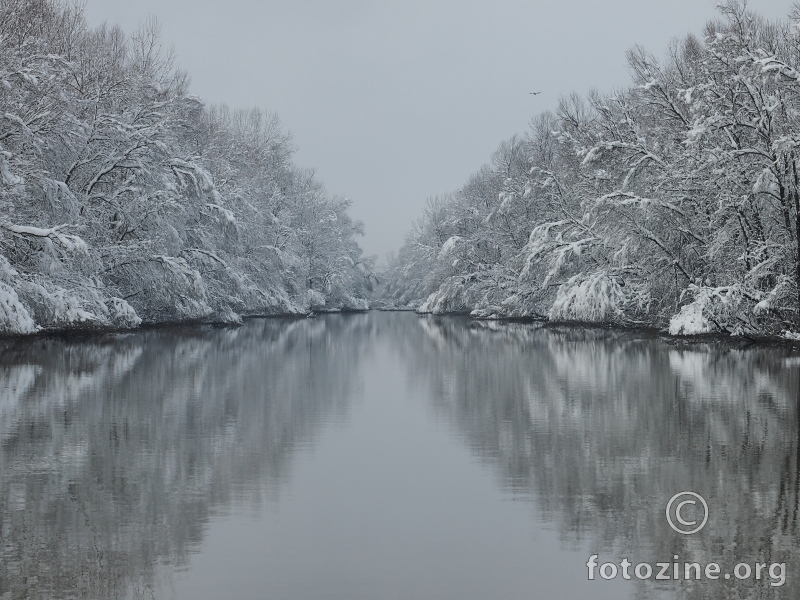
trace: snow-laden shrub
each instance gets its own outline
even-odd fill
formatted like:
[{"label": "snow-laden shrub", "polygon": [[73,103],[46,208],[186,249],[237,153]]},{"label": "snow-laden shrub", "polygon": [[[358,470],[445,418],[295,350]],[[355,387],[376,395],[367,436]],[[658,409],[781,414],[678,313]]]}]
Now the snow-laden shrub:
[{"label": "snow-laden shrub", "polygon": [[767,330],[768,325],[759,320],[758,315],[766,310],[756,304],[751,293],[739,285],[713,287],[700,285],[690,285],[686,292],[693,295],[692,301],[682,307],[679,313],[671,318],[668,331],[672,335],[695,335],[716,332],[720,332],[738,335],[762,332]]},{"label": "snow-laden shrub", "polygon": [[580,274],[572,277],[559,287],[555,300],[549,312],[549,319],[555,321],[577,321],[597,323],[604,323],[618,321],[622,318],[626,299],[625,291],[615,278],[608,276],[604,273],[597,273],[586,276]]},{"label": "snow-laden shrub", "polygon": [[0,282],[0,332],[5,333],[23,334],[34,333],[38,328],[28,312],[20,302],[15,290],[5,283]]},{"label": "snow-laden shrub", "polygon": [[58,325],[69,325],[85,323],[96,323],[101,321],[101,317],[90,310],[86,310],[85,305],[84,299],[74,292],[63,289],[58,289],[52,292],[50,292],[42,288],[42,296],[48,307],[52,312],[51,322]]},{"label": "snow-laden shrub", "polygon": [[44,328],[55,328],[64,329],[117,327],[128,328],[138,326],[141,322],[132,307],[122,299],[107,296],[106,291],[93,285],[91,281],[85,281],[82,287],[66,288],[38,276],[34,281],[20,280],[17,285],[17,290],[23,302],[28,306],[32,317],[38,325]]},{"label": "snow-laden shrub", "polygon": [[498,320],[507,316],[507,314],[503,307],[499,306],[489,306],[489,307],[473,309],[470,313],[470,316],[476,319],[485,320]]},{"label": "snow-laden shrub", "polygon": [[464,285],[464,281],[462,277],[451,277],[442,284],[437,290],[430,294],[423,304],[419,307],[418,312],[422,314],[428,313],[433,314],[444,314],[465,313],[471,310],[466,301],[465,296],[466,289]]},{"label": "snow-laden shrub", "polygon": [[313,289],[309,289],[307,293],[307,300],[310,310],[317,310],[322,309],[326,307],[326,298],[325,294]]},{"label": "snow-laden shrub", "polygon": [[712,331],[712,325],[703,314],[705,303],[696,299],[695,301],[683,306],[678,314],[672,317],[669,324],[669,331],[670,335],[695,335],[708,333]]},{"label": "snow-laden shrub", "polygon": [[355,297],[350,294],[342,299],[341,304],[341,309],[348,311],[362,311],[369,310],[370,306],[368,301],[366,299],[362,298]]},{"label": "snow-laden shrub", "polygon": [[416,312],[435,314],[466,314],[477,310],[476,316],[482,315],[482,311],[495,313],[500,312],[499,301],[504,293],[498,282],[503,276],[502,272],[488,271],[473,273],[467,276],[460,276],[450,277],[428,296]]},{"label": "snow-laden shrub", "polygon": [[228,305],[222,307],[213,313],[212,320],[217,323],[221,323],[233,325],[240,324],[244,321],[241,316],[233,311]]},{"label": "snow-laden shrub", "polygon": [[122,298],[112,297],[109,302],[108,306],[111,316],[113,324],[118,327],[127,328],[137,327],[141,324],[142,320],[130,304]]},{"label": "snow-laden shrub", "polygon": [[163,322],[204,319],[214,312],[207,302],[207,293],[204,281],[198,270],[191,267],[184,259],[162,255],[155,255],[133,267],[126,267],[124,292],[139,317],[149,322]]}]

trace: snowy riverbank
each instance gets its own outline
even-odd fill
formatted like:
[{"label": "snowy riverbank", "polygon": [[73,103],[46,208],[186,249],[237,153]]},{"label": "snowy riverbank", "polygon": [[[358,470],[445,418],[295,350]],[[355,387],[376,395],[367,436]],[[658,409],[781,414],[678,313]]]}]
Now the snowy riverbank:
[{"label": "snowy riverbank", "polygon": [[650,325],[673,335],[729,334],[734,336],[800,339],[800,132],[800,93],[794,27],[797,15],[773,24],[735,0],[719,5],[720,19],[707,24],[703,40],[691,34],[673,45],[661,61],[638,46],[627,53],[632,80],[626,89],[563,97],[556,111],[534,116],[527,131],[502,143],[487,163],[457,191],[431,198],[421,218],[385,272],[385,298],[430,314],[468,314],[481,318],[541,317],[553,321]]},{"label": "snowy riverbank", "polygon": [[372,259],[363,257],[357,239],[364,227],[348,215],[350,200],[329,194],[311,172],[293,163],[294,145],[276,115],[256,109],[235,111],[223,105],[208,105],[188,91],[188,75],[175,67],[170,54],[162,51],[158,23],[151,19],[130,35],[111,25],[90,28],[79,5],[50,0],[0,2],[0,334],[30,334],[38,331],[135,328],[143,324],[183,322],[235,323],[252,314],[301,314],[324,307],[366,309],[364,298],[372,284]]}]

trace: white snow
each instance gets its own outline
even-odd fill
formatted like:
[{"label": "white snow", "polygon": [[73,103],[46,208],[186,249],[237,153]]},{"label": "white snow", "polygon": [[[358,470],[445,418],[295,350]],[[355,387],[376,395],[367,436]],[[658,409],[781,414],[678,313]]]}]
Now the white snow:
[{"label": "white snow", "polygon": [[307,297],[308,303],[311,307],[324,307],[326,304],[326,296],[322,293],[316,290],[309,289],[307,293]]},{"label": "white snow", "polygon": [[231,224],[236,224],[236,219],[232,211],[223,207],[218,204],[214,203],[207,203],[205,206],[220,214]]},{"label": "white snow", "polygon": [[36,332],[38,328],[30,314],[20,302],[16,291],[10,286],[0,281],[0,331],[7,333],[27,334]]},{"label": "white snow", "polygon": [[135,311],[126,300],[116,297],[112,297],[110,300],[111,305],[109,308],[111,311],[113,320],[122,327],[136,327],[140,325],[142,321]]},{"label": "white snow", "polygon": [[576,275],[560,286],[550,311],[549,318],[556,321],[607,322],[620,315],[625,301],[625,296],[622,289],[614,280],[603,273],[597,273],[588,276]]},{"label": "white snow", "polygon": [[0,228],[4,229],[20,236],[27,236],[37,238],[42,238],[51,254],[56,255],[54,242],[64,251],[71,253],[88,253],[88,246],[85,241],[78,236],[61,233],[61,229],[67,227],[67,225],[63,225],[47,229],[38,227],[17,225],[9,223],[0,223]]},{"label": "white snow", "polygon": [[441,258],[453,251],[458,243],[462,239],[459,235],[454,235],[447,239],[440,249],[439,256]]},{"label": "white snow", "polygon": [[708,333],[712,330],[709,321],[703,316],[703,310],[705,303],[696,300],[680,308],[680,312],[670,320],[669,331],[670,335],[694,335]]},{"label": "white snow", "polygon": [[23,178],[16,176],[12,173],[7,159],[11,157],[11,153],[0,151],[0,178],[2,182],[9,186],[15,186],[23,183]]}]

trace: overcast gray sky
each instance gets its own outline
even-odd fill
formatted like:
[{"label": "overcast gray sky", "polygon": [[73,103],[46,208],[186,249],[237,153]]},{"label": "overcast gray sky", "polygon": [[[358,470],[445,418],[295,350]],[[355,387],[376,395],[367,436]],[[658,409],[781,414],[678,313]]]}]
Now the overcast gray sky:
[{"label": "overcast gray sky", "polygon": [[[118,22],[128,33],[151,14],[160,18],[164,39],[175,46],[180,66],[191,74],[193,92],[208,102],[224,102],[234,107],[258,106],[278,113],[297,146],[296,163],[314,168],[329,192],[353,199],[353,216],[364,221],[367,232],[361,243],[367,254],[383,254],[398,247],[429,196],[457,189],[484,163],[502,140],[525,130],[532,115],[554,108],[560,95],[597,88],[606,91],[628,83],[625,51],[637,42],[661,56],[672,38],[700,32],[705,22],[715,16],[715,0],[497,0],[489,1],[372,0],[226,0],[220,3],[207,0],[87,0],[89,23]],[[749,7],[771,18],[784,17],[792,6],[790,0],[750,0]]]}]

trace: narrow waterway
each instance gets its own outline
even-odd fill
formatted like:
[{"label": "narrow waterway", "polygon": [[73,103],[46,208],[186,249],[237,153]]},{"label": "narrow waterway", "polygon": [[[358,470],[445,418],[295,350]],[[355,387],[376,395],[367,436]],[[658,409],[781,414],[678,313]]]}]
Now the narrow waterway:
[{"label": "narrow waterway", "polygon": [[[412,313],[370,313],[301,320],[253,320],[238,328],[175,328],[116,335],[5,341],[0,350],[0,598],[329,599],[796,598],[800,589],[798,419],[799,356],[784,348],[676,344],[628,332],[472,322],[462,318],[420,318]],[[629,578],[602,579],[599,564],[673,562],[719,563],[721,578],[683,581]],[[698,492],[709,506],[707,525],[694,535],[680,535],[668,524],[664,510],[671,497],[682,490]],[[737,563],[767,564],[759,579],[728,577]],[[596,553],[598,564],[590,581],[586,562]]]}]

